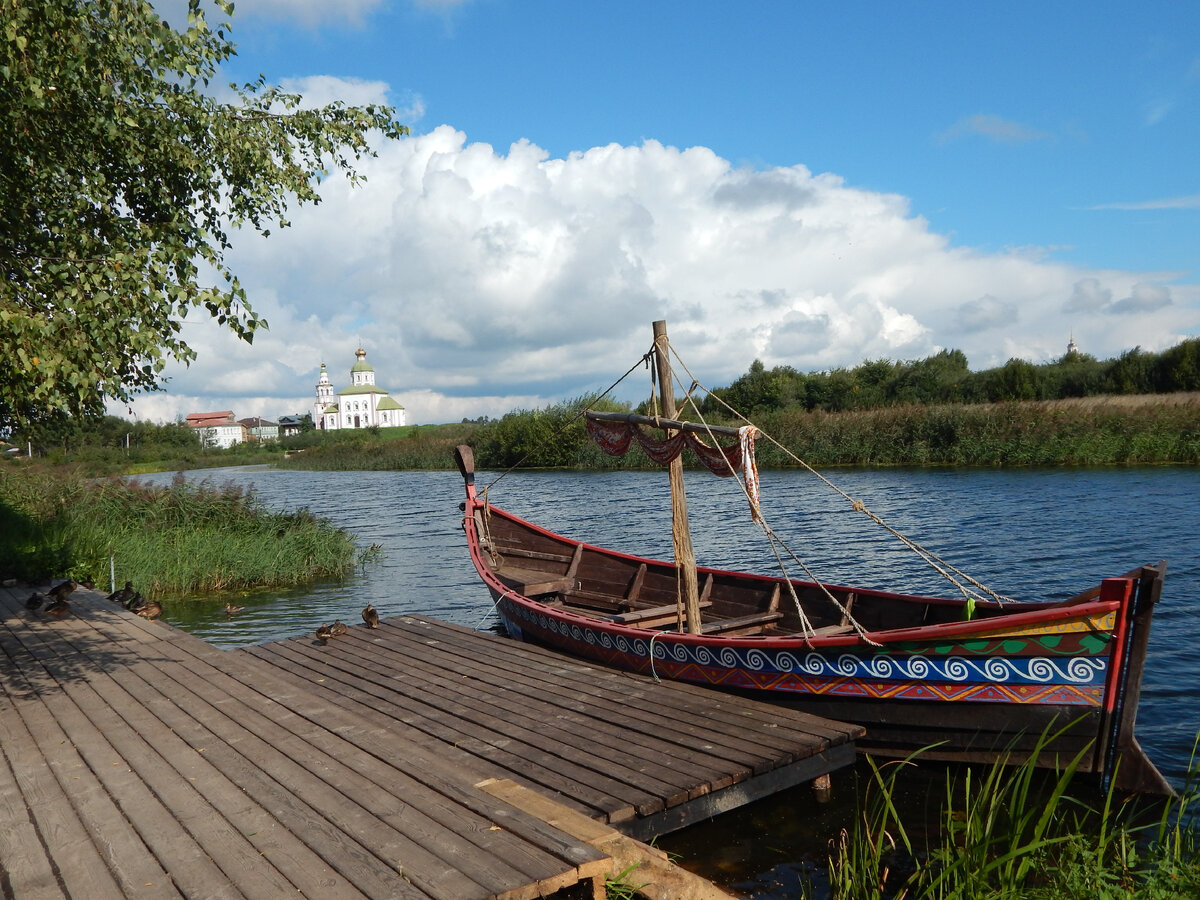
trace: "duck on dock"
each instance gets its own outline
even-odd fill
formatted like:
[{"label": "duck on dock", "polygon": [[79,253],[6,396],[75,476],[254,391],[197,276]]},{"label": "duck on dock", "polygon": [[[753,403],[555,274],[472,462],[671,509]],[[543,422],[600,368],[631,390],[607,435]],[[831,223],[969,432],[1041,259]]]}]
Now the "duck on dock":
[{"label": "duck on dock", "polygon": [[77,588],[77,583],[70,579],[66,579],[53,587],[48,591],[48,596],[55,599],[64,599]]},{"label": "duck on dock", "polygon": [[373,629],[378,627],[379,621],[379,616],[378,612],[370,602],[362,611],[362,618],[367,627]]},{"label": "duck on dock", "polygon": [[145,607],[146,601],[139,592],[135,592],[133,596],[125,603],[126,608],[131,612],[138,613]]},{"label": "duck on dock", "polygon": [[322,624],[316,629],[315,636],[319,641],[324,642],[333,637],[344,635],[348,632],[348,627],[339,620],[331,624]]},{"label": "duck on dock", "polygon": [[43,605],[45,601],[45,597],[41,594],[35,591],[25,600],[25,608],[34,612],[38,611]]},{"label": "duck on dock", "polygon": [[156,619],[162,614],[163,610],[162,604],[156,600],[145,601],[136,612],[136,614],[147,619],[152,620]]},{"label": "duck on dock", "polygon": [[124,587],[109,594],[106,598],[110,601],[125,605],[133,598],[135,592],[131,581],[126,581]]},{"label": "duck on dock", "polygon": [[70,606],[64,596],[59,596],[51,599],[51,601],[44,610],[44,614],[61,618],[67,615],[71,612]]}]

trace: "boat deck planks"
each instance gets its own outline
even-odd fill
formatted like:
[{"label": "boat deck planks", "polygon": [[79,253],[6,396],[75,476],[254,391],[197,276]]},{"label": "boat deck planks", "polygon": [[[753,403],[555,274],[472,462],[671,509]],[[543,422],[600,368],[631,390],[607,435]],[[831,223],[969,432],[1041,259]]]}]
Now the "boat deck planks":
[{"label": "boat deck planks", "polygon": [[59,620],[26,610],[14,590],[0,589],[0,883],[4,896],[115,898],[137,896],[169,897],[388,896],[407,898],[531,900],[564,889],[592,897],[608,870],[604,854],[475,786],[489,779],[507,779],[630,832],[680,825],[850,762],[857,728],[677,683],[661,683],[568,659],[532,646],[417,616],[400,617],[321,643],[310,635],[226,652],[163,623],[146,621],[82,589],[71,596],[72,614]]}]

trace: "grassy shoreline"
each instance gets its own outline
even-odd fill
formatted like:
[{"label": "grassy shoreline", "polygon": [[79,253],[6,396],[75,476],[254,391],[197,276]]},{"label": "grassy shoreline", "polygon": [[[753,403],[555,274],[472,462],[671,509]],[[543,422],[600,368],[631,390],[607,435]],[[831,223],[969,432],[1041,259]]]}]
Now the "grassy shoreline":
[{"label": "grassy shoreline", "polygon": [[[987,404],[928,406],[896,406],[836,413],[789,410],[768,414],[754,424],[793,454],[812,466],[955,466],[994,467],[1200,465],[1200,392],[1158,395],[1106,396],[1050,401],[1015,401]],[[480,468],[505,469],[512,466],[590,469],[655,468],[636,448],[623,458],[607,457],[587,438],[574,405],[562,404],[542,410],[516,411],[496,421],[473,425],[426,426],[403,436],[362,433],[354,441],[315,439],[301,452],[280,460],[281,466],[305,469],[452,469],[452,447],[459,442],[472,444]],[[766,437],[758,439],[757,459],[761,468],[787,468],[798,463]],[[715,424],[740,424],[726,420]]]},{"label": "grassy shoreline", "polygon": [[68,474],[6,469],[0,473],[0,575],[35,582],[62,576],[107,587],[112,566],[118,586],[129,580],[148,600],[256,587],[280,587],[343,576],[352,570],[358,556],[353,536],[303,509],[290,514],[267,511],[251,494],[230,485],[192,485],[179,478],[169,486],[158,487],[117,479],[89,480]]}]

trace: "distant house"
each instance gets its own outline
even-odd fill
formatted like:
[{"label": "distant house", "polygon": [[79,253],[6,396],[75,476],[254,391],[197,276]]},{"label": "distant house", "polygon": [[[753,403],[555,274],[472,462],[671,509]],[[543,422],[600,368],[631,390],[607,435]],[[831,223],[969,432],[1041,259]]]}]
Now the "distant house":
[{"label": "distant house", "polygon": [[306,416],[281,416],[278,423],[279,431],[281,437],[289,437],[300,433],[307,427],[311,427],[310,417]]},{"label": "distant house", "polygon": [[207,413],[195,413],[186,415],[186,425],[198,429],[203,445],[210,447],[228,448],[246,440],[246,428],[235,420],[232,410]]},{"label": "distant house", "polygon": [[251,417],[238,420],[238,424],[242,425],[246,430],[247,440],[251,442],[268,442],[277,441],[280,436],[280,428],[278,424],[270,422],[260,417]]}]

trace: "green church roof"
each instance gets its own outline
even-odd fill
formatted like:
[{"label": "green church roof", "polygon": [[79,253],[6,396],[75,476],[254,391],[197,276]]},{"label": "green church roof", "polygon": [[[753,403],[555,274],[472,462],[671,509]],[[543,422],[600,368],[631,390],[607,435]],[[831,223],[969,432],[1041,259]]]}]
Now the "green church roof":
[{"label": "green church roof", "polygon": [[376,405],[376,410],[404,410],[403,406],[389,396],[384,396]]}]

